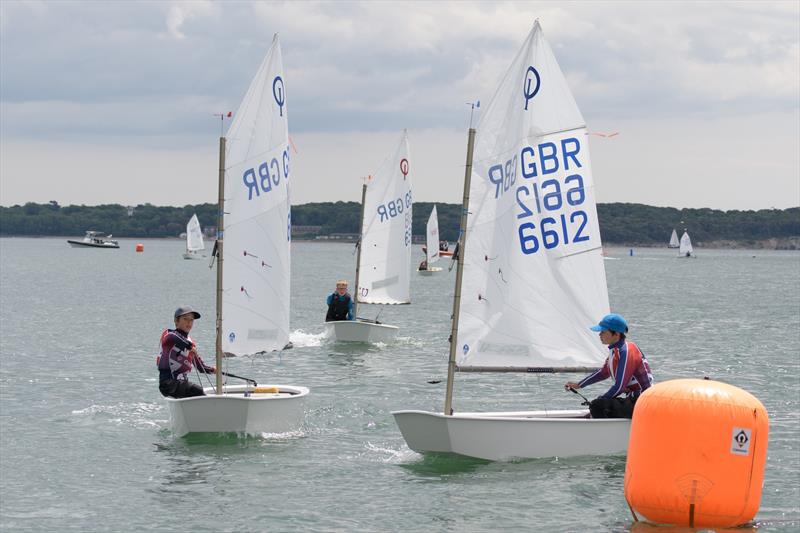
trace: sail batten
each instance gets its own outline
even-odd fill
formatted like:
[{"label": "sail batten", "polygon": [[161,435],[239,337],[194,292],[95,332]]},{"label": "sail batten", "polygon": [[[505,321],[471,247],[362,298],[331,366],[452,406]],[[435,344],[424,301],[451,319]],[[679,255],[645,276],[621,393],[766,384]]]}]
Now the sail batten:
[{"label": "sail batten", "polygon": [[226,151],[225,210],[222,339],[224,351],[236,354],[248,354],[281,349],[288,343],[289,333],[291,211],[290,206],[290,158],[286,96],[280,43],[276,35],[240,106],[228,131]]},{"label": "sail batten", "polygon": [[528,371],[533,368],[576,372],[597,367],[605,357],[605,349],[588,327],[609,310],[609,306],[585,121],[537,21],[479,121],[474,151],[461,297],[461,310],[458,317],[457,367],[462,371]]}]

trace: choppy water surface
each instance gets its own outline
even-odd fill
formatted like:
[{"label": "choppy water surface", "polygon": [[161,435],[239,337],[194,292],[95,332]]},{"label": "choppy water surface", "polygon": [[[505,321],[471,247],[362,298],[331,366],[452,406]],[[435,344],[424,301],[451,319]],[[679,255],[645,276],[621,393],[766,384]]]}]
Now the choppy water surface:
[{"label": "choppy water surface", "polygon": [[[208,359],[213,359],[214,275],[205,262],[181,260],[182,241],[144,241],[145,253],[134,253],[134,241],[122,240],[120,250],[72,250],[63,239],[0,239],[0,529],[7,531],[229,531],[300,530],[485,531],[494,529],[540,531],[628,531],[633,523],[623,495],[624,457],[494,463],[455,457],[424,457],[408,450],[389,412],[396,409],[442,410],[445,383],[428,384],[444,377],[454,272],[412,279],[413,305],[383,309],[380,320],[401,326],[400,338],[392,345],[363,347],[332,344],[321,338],[325,296],[340,276],[353,280],[353,245],[294,243],[293,251],[292,351],[228,361],[230,371],[264,381],[310,386],[306,428],[299,434],[256,438],[208,437],[173,439],[166,410],[158,392],[154,359],[161,330],[171,325],[172,310],[187,302],[205,313],[192,332]],[[791,252],[699,250],[696,260],[677,260],[670,250],[610,250],[606,265],[612,308],[629,317],[632,337],[647,354],[658,379],[709,376],[746,389],[762,400],[770,415],[769,449],[761,508],[755,524],[760,532],[800,530],[800,395],[797,388],[800,353],[800,254]],[[458,410],[576,408],[578,398],[561,390],[567,376],[489,375],[457,375],[455,405]],[[377,307],[360,313],[375,316]]]}]

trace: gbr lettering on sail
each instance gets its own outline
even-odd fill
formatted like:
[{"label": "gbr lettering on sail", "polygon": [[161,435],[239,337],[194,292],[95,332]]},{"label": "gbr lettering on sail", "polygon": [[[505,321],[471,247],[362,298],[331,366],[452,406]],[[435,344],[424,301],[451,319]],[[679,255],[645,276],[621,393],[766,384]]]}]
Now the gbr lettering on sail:
[{"label": "gbr lettering on sail", "polygon": [[580,130],[537,138],[535,143],[526,143],[508,159],[489,166],[486,177],[493,186],[494,198],[499,200],[508,195],[513,196],[516,233],[520,251],[526,255],[539,253],[545,250],[557,250],[565,254],[599,246],[599,237],[596,224],[589,223],[595,216],[594,199],[587,199],[587,183],[590,179],[588,160],[588,150],[583,150],[584,130]]}]

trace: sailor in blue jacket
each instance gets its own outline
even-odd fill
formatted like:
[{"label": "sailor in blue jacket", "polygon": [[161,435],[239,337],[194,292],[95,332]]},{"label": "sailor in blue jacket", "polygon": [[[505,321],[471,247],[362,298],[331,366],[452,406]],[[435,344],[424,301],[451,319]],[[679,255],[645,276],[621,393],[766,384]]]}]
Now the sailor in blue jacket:
[{"label": "sailor in blue jacket", "polygon": [[325,322],[331,321],[354,320],[353,309],[353,301],[351,295],[347,292],[348,284],[347,280],[339,280],[336,284],[336,290],[328,296],[326,301],[328,306]]}]

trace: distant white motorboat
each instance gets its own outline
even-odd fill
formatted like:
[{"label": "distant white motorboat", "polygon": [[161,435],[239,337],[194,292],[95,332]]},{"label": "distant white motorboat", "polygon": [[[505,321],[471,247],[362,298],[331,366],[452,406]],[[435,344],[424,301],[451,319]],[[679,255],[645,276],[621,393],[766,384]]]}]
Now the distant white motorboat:
[{"label": "distant white motorboat", "polygon": [[676,230],[674,229],[673,229],[668,246],[668,248],[679,248],[679,242]]},{"label": "distant white motorboat", "polygon": [[437,272],[441,272],[443,268],[431,266],[438,261],[440,257],[440,246],[437,211],[434,205],[426,225],[426,246],[423,248],[426,255],[426,268],[418,268],[417,271],[420,275],[430,276]]},{"label": "distant white motorboat", "polygon": [[66,240],[73,247],[80,248],[82,247],[87,248],[101,248],[118,249],[119,247],[118,241],[114,240],[111,240],[112,235],[110,234],[105,237],[102,236],[102,232],[94,231],[87,231],[83,239],[79,241],[75,240]]},{"label": "distant white motorboat", "polygon": [[477,141],[475,128],[469,131],[451,331],[450,355],[443,411],[402,410],[391,413],[409,447],[418,453],[444,452],[491,460],[614,454],[627,452],[630,419],[590,419],[587,409],[492,412],[457,412],[452,405],[456,372],[524,372],[528,373],[591,372],[602,366],[607,352],[588,326],[610,311],[585,122],[574,100],[537,20],[479,122]]},{"label": "distant white motorboat", "polygon": [[410,304],[410,264],[412,213],[412,192],[409,162],[409,146],[407,132],[404,131],[393,156],[387,159],[374,176],[370,176],[362,187],[360,240],[357,245],[358,249],[353,309],[355,320],[325,322],[326,336],[343,342],[388,342],[396,336],[400,328],[357,316],[360,304],[393,305]]},{"label": "distant white motorboat", "polygon": [[[223,352],[239,355],[284,349],[289,340],[290,254],[289,147],[286,99],[280,44],[276,33],[272,44],[252,83],[227,133],[227,137],[220,137],[218,236],[215,250],[217,265],[216,300],[217,309],[216,354],[216,385],[205,389],[207,396],[177,399],[165,398],[169,407],[174,435],[181,436],[191,433],[283,433],[301,429],[305,419],[305,402],[310,391],[306,387],[290,385],[226,385],[222,380]],[[257,179],[253,168],[260,166],[271,169],[270,179],[265,182]],[[227,172],[237,179],[224,180]],[[226,220],[231,227],[224,232]]]},{"label": "distant white motorboat", "polygon": [[184,259],[202,259],[207,257],[199,252],[205,249],[200,223],[195,213],[193,215],[187,224],[186,238],[187,240],[186,247],[186,251],[183,255]]},{"label": "distant white motorboat", "polygon": [[693,255],[693,249],[690,237],[689,238],[688,232],[684,231],[683,235],[681,236],[679,249],[678,256],[680,258],[688,258],[697,257]]}]

